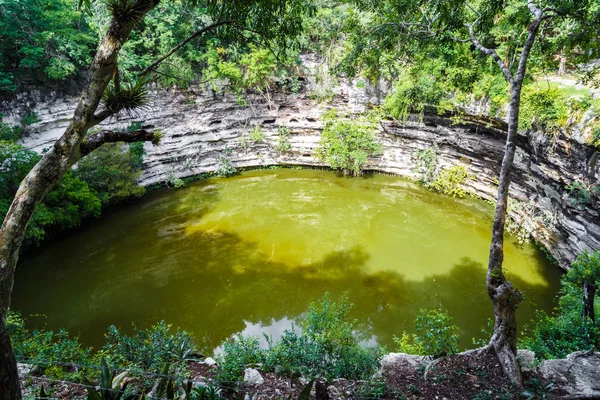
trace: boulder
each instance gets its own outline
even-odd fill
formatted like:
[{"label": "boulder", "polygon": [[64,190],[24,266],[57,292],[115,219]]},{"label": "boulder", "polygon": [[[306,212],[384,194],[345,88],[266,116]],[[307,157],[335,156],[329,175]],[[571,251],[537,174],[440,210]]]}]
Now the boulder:
[{"label": "boulder", "polygon": [[553,382],[573,396],[581,396],[590,397],[595,396],[600,397],[600,352],[576,352],[568,355],[566,359],[557,359],[544,361],[538,366],[538,370],[542,377]]},{"label": "boulder", "polygon": [[253,368],[247,368],[244,372],[244,382],[251,385],[261,385],[264,383],[264,379],[258,370],[257,370]]},{"label": "boulder", "polygon": [[517,359],[521,368],[522,372],[529,372],[535,370],[535,354],[532,350],[520,349],[517,352]]},{"label": "boulder", "polygon": [[203,362],[204,364],[208,366],[213,367],[217,366],[217,364],[216,360],[210,357],[207,357]]}]

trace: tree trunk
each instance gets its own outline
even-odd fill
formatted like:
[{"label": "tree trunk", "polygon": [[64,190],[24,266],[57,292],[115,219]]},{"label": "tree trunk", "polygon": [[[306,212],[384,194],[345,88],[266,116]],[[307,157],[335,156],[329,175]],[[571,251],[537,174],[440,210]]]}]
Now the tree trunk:
[{"label": "tree trunk", "polygon": [[597,289],[595,285],[587,281],[585,281],[583,285],[583,319],[590,318],[592,322],[595,322],[595,313],[594,306],[595,294]]},{"label": "tree trunk", "polygon": [[94,120],[94,116],[103,94],[115,71],[119,51],[128,38],[132,29],[143,16],[158,4],[158,0],[137,0],[135,8],[136,18],[113,18],[108,30],[99,47],[91,66],[91,78],[80,99],[71,121],[64,134],[31,170],[22,182],[8,211],[0,230],[0,316],[2,324],[0,331],[0,400],[21,400],[21,395],[15,360],[6,330],[5,321],[10,303],[15,270],[21,245],[24,237],[27,225],[36,207],[58,181],[68,168],[81,158],[80,146],[87,132]]},{"label": "tree trunk", "polygon": [[0,398],[5,399],[21,399],[20,385],[16,363],[7,329],[3,319],[0,325]]},{"label": "tree trunk", "polygon": [[565,74],[566,72],[566,65],[567,59],[565,55],[564,49],[562,49],[559,57],[559,66],[558,75],[561,76]]},{"label": "tree trunk", "polygon": [[517,335],[516,310],[522,298],[522,293],[514,288],[510,282],[506,280],[502,268],[504,256],[503,248],[505,224],[509,194],[510,176],[515,155],[522,81],[511,84],[511,96],[509,112],[509,120],[507,138],[504,156],[499,177],[499,183],[497,200],[494,218],[486,284],[488,294],[492,301],[495,320],[494,332],[490,340],[490,344],[495,350],[505,372],[512,382],[518,386],[522,386],[522,379],[516,357],[516,343]]}]

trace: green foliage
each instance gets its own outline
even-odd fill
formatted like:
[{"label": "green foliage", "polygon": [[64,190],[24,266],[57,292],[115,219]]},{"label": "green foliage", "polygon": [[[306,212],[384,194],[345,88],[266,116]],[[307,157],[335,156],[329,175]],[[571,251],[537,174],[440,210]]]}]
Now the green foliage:
[{"label": "green foliage", "polygon": [[549,133],[553,133],[562,128],[566,127],[568,118],[568,109],[565,96],[559,90],[552,88],[542,88],[536,85],[526,85],[523,90],[519,120],[519,130],[525,130],[535,128]]},{"label": "green foliage", "polygon": [[261,362],[265,371],[278,371],[283,374],[292,375],[299,375],[309,378],[315,378],[323,373],[328,379],[338,377],[353,379],[363,379],[370,376],[376,371],[378,360],[382,353],[382,348],[364,348],[354,333],[357,322],[349,318],[349,313],[352,307],[344,295],[338,302],[332,302],[327,294],[317,303],[312,303],[302,322],[302,332],[298,333],[294,330],[286,330],[280,340],[271,344],[268,350],[261,350],[257,338],[241,338],[226,342],[220,362],[222,372],[220,380],[237,380],[241,378],[244,368]]},{"label": "green foliage", "polygon": [[231,158],[232,151],[230,148],[226,147],[220,155],[217,161],[217,166],[215,174],[220,177],[227,177],[232,176],[238,173],[237,169],[233,165]]},{"label": "green foliage", "polygon": [[[27,229],[25,238],[35,243],[39,243],[45,236],[47,229],[53,226],[61,228],[67,228],[78,226],[83,218],[90,216],[97,217],[100,213],[101,205],[96,193],[83,181],[75,176],[72,172],[67,171],[52,191],[47,196],[43,203],[38,206],[31,219]],[[19,145],[6,141],[0,141],[0,216],[4,218],[21,181],[33,166],[41,158],[38,154]]]},{"label": "green foliage", "polygon": [[255,125],[249,133],[249,139],[255,143],[261,143],[265,140],[265,135],[263,131],[260,126],[261,125]]},{"label": "green foliage", "polygon": [[600,287],[600,252],[596,251],[591,253],[585,251],[579,254],[571,266],[564,279],[568,283],[577,286],[582,286],[584,282],[588,282]]},{"label": "green foliage", "polygon": [[538,377],[533,377],[525,383],[525,390],[520,393],[521,397],[527,400],[538,399],[550,399],[555,397],[550,394],[557,389],[553,382],[543,383]]},{"label": "green foliage", "polygon": [[261,363],[264,357],[264,352],[260,347],[258,338],[254,337],[245,337],[240,335],[223,343],[223,351],[221,356],[217,357],[217,361],[221,369],[216,379],[222,382],[228,382],[240,380],[243,375],[246,368],[252,367],[259,363]]},{"label": "green foliage", "polygon": [[13,91],[22,86],[43,83],[54,80],[61,80],[74,75],[81,68],[88,65],[91,60],[91,52],[95,49],[96,43],[90,29],[81,13],[75,9],[74,4],[71,0],[31,0],[29,1],[10,1],[0,3],[0,91]]},{"label": "green foliage", "polygon": [[325,162],[332,168],[341,170],[346,174],[357,176],[361,174],[364,166],[370,157],[382,154],[382,146],[377,141],[377,118],[373,115],[361,116],[352,120],[348,120],[339,118],[336,110],[332,109],[322,117],[325,125],[316,151],[316,155],[320,161]]},{"label": "green foliage", "polygon": [[220,400],[225,398],[221,396],[221,390],[216,388],[213,384],[206,385],[201,385],[193,389],[191,393],[191,400]]},{"label": "green foliage", "polygon": [[88,393],[87,400],[121,400],[125,394],[125,391],[129,381],[125,379],[127,371],[121,373],[117,375],[115,371],[111,369],[105,358],[101,358],[100,385],[100,393],[95,388],[91,387],[87,388]]},{"label": "green foliage", "polygon": [[137,181],[141,175],[139,151],[134,147],[133,153],[130,147],[122,143],[107,143],[102,146],[79,161],[75,170],[76,176],[87,182],[89,186],[98,192],[103,204],[120,201],[130,197],[139,197],[145,193],[145,189],[138,185]]},{"label": "green foliage", "polygon": [[[584,252],[573,262],[572,267],[563,277],[561,281],[561,294],[558,306],[551,317],[542,312],[538,312],[536,319],[532,323],[532,328],[526,337],[522,339],[521,346],[528,348],[535,352],[537,356],[543,359],[562,358],[575,351],[585,350],[600,346],[600,326],[589,318],[582,319],[583,301],[583,282],[587,281],[596,285],[600,285],[600,252],[589,253]],[[598,301],[595,308],[599,307]]]},{"label": "green foliage", "polygon": [[456,197],[464,197],[466,192],[463,186],[468,177],[468,174],[465,166],[461,164],[458,164],[451,167],[443,169],[438,173],[435,179],[428,187],[435,191]]},{"label": "green foliage", "polygon": [[159,373],[163,370],[165,365],[170,365],[176,370],[181,369],[185,366],[185,362],[190,356],[195,346],[192,336],[186,332],[176,329],[173,333],[171,325],[161,321],[147,329],[139,329],[134,326],[134,334],[130,336],[123,333],[114,326],[110,326],[106,335],[106,343],[99,353],[113,364],[121,368],[130,368]]},{"label": "green foliage", "polygon": [[102,98],[103,106],[114,114],[117,114],[122,111],[128,112],[130,113],[143,107],[149,105],[149,87],[150,79],[146,78],[141,78],[116,85],[113,80],[105,90]]},{"label": "green foliage", "polygon": [[414,166],[411,171],[419,175],[419,182],[423,183],[427,188],[433,181],[434,183],[437,174],[438,166],[438,155],[439,149],[436,143],[432,146],[416,151],[411,154],[411,160]]},{"label": "green foliage", "polygon": [[586,186],[579,181],[574,181],[565,187],[567,193],[567,197],[576,208],[583,210],[592,202],[592,191],[598,192],[600,191],[600,187],[595,185]]},{"label": "green foliage", "polygon": [[432,309],[430,310],[421,309],[415,321],[416,334],[407,334],[405,331],[400,338],[397,337],[393,338],[400,351],[408,353],[429,355],[435,358],[450,354],[454,354],[458,352],[459,341],[458,328],[452,324],[453,319],[444,311]]},{"label": "green foliage", "polygon": [[440,170],[438,167],[439,151],[437,144],[431,146],[411,153],[411,158],[413,165],[412,172],[418,175],[418,180],[426,187],[431,190],[456,197],[464,197],[466,192],[463,186],[469,176],[467,169],[464,165],[459,164],[446,168]]},{"label": "green foliage", "polygon": [[447,94],[442,89],[434,76],[420,73],[416,75],[403,74],[395,84],[394,89],[391,95],[387,97],[384,108],[392,116],[402,121],[406,121],[411,112],[423,113],[427,106],[438,106]]},{"label": "green foliage", "polygon": [[0,113],[0,141],[14,142],[20,138],[22,134],[22,128],[18,126],[12,126],[6,123],[2,122],[2,116]]},{"label": "green foliage", "polygon": [[20,121],[21,125],[30,125],[39,122],[39,119],[37,115],[33,112],[32,113],[28,113],[23,116]]},{"label": "green foliage", "polygon": [[275,151],[280,153],[284,153],[291,152],[292,148],[290,141],[291,132],[286,126],[282,126],[278,128],[278,140],[274,147]]},{"label": "green foliage", "polygon": [[91,356],[91,348],[84,348],[76,337],[71,339],[65,329],[57,332],[42,330],[36,330],[30,331],[26,328],[24,319],[17,313],[9,311],[6,321],[6,325],[10,336],[15,357],[22,362],[35,365],[43,369],[46,376],[56,379],[64,379],[78,382],[82,380],[89,371],[82,369],[73,368],[71,364],[78,364],[87,365]]}]

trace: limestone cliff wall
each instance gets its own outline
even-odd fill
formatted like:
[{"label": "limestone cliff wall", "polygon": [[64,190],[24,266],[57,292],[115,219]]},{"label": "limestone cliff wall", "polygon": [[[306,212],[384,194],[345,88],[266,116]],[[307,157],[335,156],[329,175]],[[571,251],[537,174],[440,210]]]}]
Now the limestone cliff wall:
[{"label": "limestone cliff wall", "polygon": [[[109,121],[104,126],[122,129],[135,120],[163,131],[164,136],[158,147],[147,143],[141,185],[149,185],[167,181],[175,177],[188,177],[215,170],[225,149],[231,149],[232,164],[237,167],[257,167],[277,164],[320,166],[312,154],[318,142],[322,126],[320,116],[329,108],[336,107],[352,112],[360,112],[369,104],[377,103],[383,95],[373,87],[359,88],[353,82],[336,85],[334,100],[328,104],[320,104],[311,98],[317,84],[308,82],[299,94],[279,93],[273,95],[270,103],[258,96],[250,96],[250,106],[240,106],[233,95],[207,93],[201,90],[156,90],[152,106],[136,115]],[[580,251],[587,249],[600,250],[600,219],[597,211],[598,201],[596,196],[586,208],[573,204],[565,187],[576,181],[598,185],[597,151],[575,139],[563,136],[553,139],[539,133],[530,133],[519,137],[511,194],[520,202],[511,214],[535,229],[534,237],[546,246],[562,267],[566,267]],[[502,123],[473,119],[456,123],[451,119],[435,115],[426,115],[404,123],[383,120],[379,131],[385,154],[369,161],[370,170],[413,177],[411,155],[414,151],[438,144],[440,151],[440,161],[444,166],[464,162],[473,178],[466,183],[470,192],[488,200],[495,198],[497,177],[504,147],[505,127]],[[34,111],[41,121],[29,127],[22,143],[38,152],[49,146],[64,132],[78,97],[37,92],[19,95],[13,100],[0,102],[0,111],[6,120],[16,122],[26,112]],[[292,153],[280,154],[273,150],[277,139],[277,129],[283,125],[291,130]],[[249,143],[244,149],[239,139],[256,125],[260,125],[266,136],[263,143]]]}]

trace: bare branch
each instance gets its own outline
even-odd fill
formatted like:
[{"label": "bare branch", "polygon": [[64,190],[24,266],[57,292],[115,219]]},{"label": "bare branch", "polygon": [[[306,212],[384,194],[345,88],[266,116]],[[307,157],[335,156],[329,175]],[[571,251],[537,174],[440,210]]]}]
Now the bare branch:
[{"label": "bare branch", "polygon": [[511,85],[514,83],[514,79],[513,75],[510,70],[505,64],[494,49],[490,49],[483,46],[476,37],[473,29],[473,25],[466,25],[468,28],[471,41],[475,46],[479,50],[486,55],[490,56],[495,60],[508,81]]},{"label": "bare branch", "polygon": [[83,141],[80,146],[81,154],[82,157],[97,149],[105,143],[126,142],[124,143],[143,142],[149,141],[156,145],[161,136],[156,132],[141,129],[136,131],[130,132],[104,130],[96,133],[90,136]]}]

